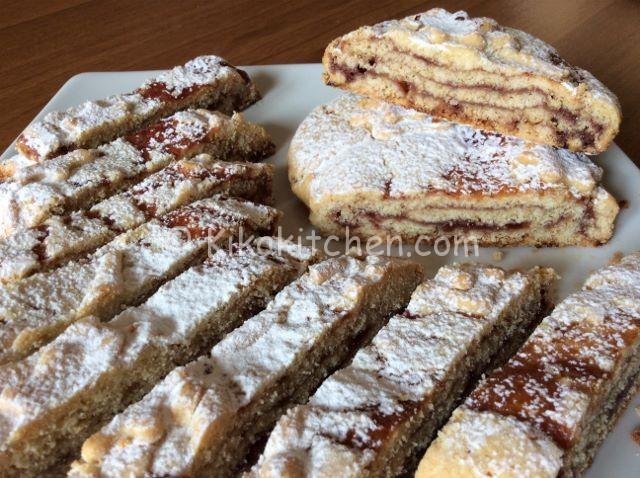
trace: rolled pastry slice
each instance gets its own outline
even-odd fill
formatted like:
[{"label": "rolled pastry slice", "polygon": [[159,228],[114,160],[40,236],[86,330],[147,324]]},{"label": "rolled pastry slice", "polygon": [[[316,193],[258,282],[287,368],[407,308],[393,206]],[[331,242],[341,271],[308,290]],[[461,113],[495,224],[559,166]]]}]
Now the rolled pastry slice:
[{"label": "rolled pastry slice", "polygon": [[474,242],[484,246],[549,246],[594,245],[604,243],[610,239],[619,208],[617,202],[600,184],[602,171],[584,155],[539,145],[441,120],[398,106],[349,94],[316,109],[302,122],[292,141],[289,152],[289,174],[293,191],[310,207],[310,221],[326,234],[345,235],[348,228],[351,236],[393,238],[399,237],[407,241],[433,242],[445,237]]},{"label": "rolled pastry slice", "polygon": [[504,360],[519,347],[547,310],[546,295],[555,278],[554,270],[537,268],[524,272],[507,272],[495,267],[472,264],[443,266],[434,278],[421,284],[413,294],[405,314],[392,318],[373,339],[372,343],[358,352],[350,365],[338,371],[325,381],[306,404],[295,407],[282,417],[271,434],[262,455],[246,478],[258,478],[338,476],[343,477],[393,477],[411,471],[417,453],[424,450],[460,400],[466,390],[490,365]]},{"label": "rolled pastry slice", "polygon": [[248,123],[239,115],[229,118],[219,113],[202,110],[189,110],[164,119],[150,127],[126,138],[121,138],[92,150],[79,150],[21,171],[12,182],[0,183],[0,238],[4,238],[19,230],[38,225],[54,214],[64,214],[75,210],[88,208],[102,199],[123,189],[168,165],[175,160],[189,158],[201,153],[209,153],[220,159],[260,159],[272,153],[274,147],[269,136],[262,127]]},{"label": "rolled pastry slice", "polygon": [[141,306],[127,309],[109,322],[102,323],[93,317],[83,319],[72,325],[53,341],[25,360],[0,367],[0,463],[4,464],[2,476],[37,476],[41,471],[64,462],[77,454],[84,439],[129,404],[137,400],[177,365],[182,365],[204,353],[225,334],[264,307],[277,291],[306,271],[307,265],[318,260],[318,253],[310,249],[269,239],[265,244],[235,246],[230,250],[219,250],[202,264],[188,270],[163,286]]},{"label": "rolled pastry slice", "polygon": [[31,353],[54,338],[73,322],[90,315],[106,320],[111,318],[125,306],[139,304],[165,282],[173,278],[191,265],[204,259],[214,247],[225,247],[232,238],[274,233],[280,214],[278,210],[243,200],[216,196],[180,208],[119,236],[87,257],[70,262],[60,268],[38,274],[0,287],[0,363],[17,360]]},{"label": "rolled pastry slice", "polygon": [[271,165],[256,163],[233,163],[218,161],[209,155],[204,154],[191,159],[182,160],[174,163],[126,190],[102,201],[85,211],[77,211],[68,215],[52,216],[39,225],[18,231],[0,242],[0,283],[12,282],[37,272],[53,268],[94,250],[112,239],[117,235],[189,203],[216,194],[223,194],[264,203],[272,203],[272,189],[273,169]]},{"label": "rolled pastry slice", "polygon": [[456,411],[430,447],[421,462],[416,477],[541,477],[579,477],[587,469],[600,445],[640,386],[640,252],[624,257],[619,263],[593,273],[586,281],[582,290],[568,297],[544,320],[513,358],[486,377]]},{"label": "rolled pastry slice", "polygon": [[620,105],[615,95],[590,73],[567,63],[550,45],[522,31],[502,26],[490,18],[471,18],[463,11],[450,13],[442,9],[433,9],[424,13],[360,28],[334,40],[328,45],[323,58],[325,83],[354,92],[402,105],[442,118],[548,145],[589,153],[597,153],[606,150],[618,132],[621,119]]},{"label": "rolled pastry slice", "polygon": [[390,315],[403,307],[422,276],[420,266],[409,262],[379,257],[358,258],[344,255],[312,266],[307,274],[280,292],[265,310],[228,335],[212,349],[211,354],[173,371],[138,403],[132,405],[84,443],[81,459],[73,464],[69,477],[214,476],[218,478],[236,475],[253,444],[268,431],[289,405],[305,400],[331,371],[353,355],[359,346],[378,330]]},{"label": "rolled pastry slice", "polygon": [[49,112],[43,119],[33,123],[25,129],[16,142],[16,148],[21,155],[33,161],[40,162],[79,148],[94,148],[117,137],[129,134],[156,121],[161,118],[186,108],[205,108],[229,114],[244,109],[258,100],[260,96],[254,84],[245,72],[234,67],[218,56],[210,55],[195,58],[180,66],[151,78],[133,92],[113,96],[100,100],[88,101],[63,111]]}]

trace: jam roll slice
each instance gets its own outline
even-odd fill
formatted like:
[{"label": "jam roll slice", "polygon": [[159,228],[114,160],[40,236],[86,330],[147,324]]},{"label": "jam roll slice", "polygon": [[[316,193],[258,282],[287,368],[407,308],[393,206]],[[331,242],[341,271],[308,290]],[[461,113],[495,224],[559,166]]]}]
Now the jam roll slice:
[{"label": "jam roll slice", "polygon": [[445,238],[475,242],[483,246],[547,246],[596,245],[605,243],[611,238],[619,208],[617,201],[601,185],[602,171],[586,155],[544,146],[438,119],[410,109],[368,98],[348,94],[314,110],[299,126],[289,148],[289,173],[292,189],[310,208],[310,221],[325,234],[344,236],[347,228],[351,236],[402,238],[409,241],[432,242]]},{"label": "jam roll slice", "polygon": [[624,257],[620,262],[593,273],[586,281],[582,289],[561,302],[543,321],[514,357],[486,377],[456,411],[426,453],[416,476],[420,478],[435,477],[579,477],[587,469],[600,445],[640,386],[640,252]]},{"label": "jam roll slice", "polygon": [[22,156],[32,161],[40,162],[79,148],[94,148],[119,136],[127,135],[156,121],[162,117],[187,108],[205,108],[229,114],[244,109],[258,100],[260,96],[254,84],[245,72],[236,68],[217,56],[210,55],[198,57],[148,80],[133,92],[113,96],[100,100],[88,101],[63,111],[54,111],[27,127],[17,140],[16,148]]},{"label": "jam roll slice", "polygon": [[111,240],[117,235],[191,202],[219,193],[267,204],[272,202],[272,187],[273,169],[270,165],[258,163],[231,163],[218,161],[209,155],[204,154],[191,159],[182,160],[172,164],[126,190],[100,202],[87,211],[77,211],[67,215],[51,217],[38,226],[18,231],[0,242],[0,282],[11,282],[41,271],[53,268],[92,251]]},{"label": "jam roll slice", "polygon": [[212,349],[211,354],[173,371],[138,403],[132,405],[84,443],[81,460],[74,462],[69,477],[215,476],[219,478],[236,475],[254,443],[267,432],[291,404],[305,400],[331,371],[345,361],[385,323],[389,315],[403,308],[422,276],[419,266],[409,262],[379,257],[362,258],[343,256],[312,266],[307,274],[280,292],[265,310],[228,335]]},{"label": "jam roll slice", "polygon": [[77,150],[64,156],[21,170],[14,180],[0,184],[0,238],[6,237],[17,231],[40,224],[50,216],[88,208],[97,202],[137,182],[167,166],[176,160],[189,158],[201,153],[209,153],[220,159],[238,159],[257,160],[272,154],[274,147],[269,136],[262,127],[245,122],[241,115],[237,114],[230,118],[219,113],[202,110],[191,110],[177,113],[139,132],[92,150]]},{"label": "jam roll slice", "polygon": [[248,475],[256,478],[337,476],[344,477],[392,477],[411,471],[417,453],[425,449],[460,400],[468,386],[490,365],[504,360],[517,348],[546,312],[546,293],[556,277],[553,270],[537,268],[524,272],[507,272],[495,267],[471,264],[441,267],[434,279],[422,283],[413,294],[405,313],[395,317],[376,335],[371,344],[359,351],[350,365],[338,371],[326,380],[306,404],[294,408],[281,418],[270,436],[263,454]]},{"label": "jam roll slice", "polygon": [[620,106],[616,96],[590,73],[567,63],[551,46],[525,32],[502,26],[490,18],[472,18],[462,11],[451,13],[441,9],[433,9],[424,13],[360,28],[334,40],[328,45],[323,58],[325,82],[356,93],[409,107],[434,116],[542,144],[593,154],[606,150],[618,132],[621,120]]},{"label": "jam roll slice", "polygon": [[77,455],[84,440],[117,413],[140,398],[177,365],[182,365],[207,352],[214,343],[263,307],[283,287],[306,271],[308,263],[318,260],[318,254],[311,249],[266,238],[256,244],[233,245],[230,250],[219,250],[203,263],[188,270],[163,286],[142,305],[127,309],[109,322],[102,323],[94,317],[85,318],[70,326],[52,342],[22,361],[0,367],[0,461],[3,465],[2,476],[42,476],[41,471]]},{"label": "jam roll slice", "polygon": [[38,274],[0,287],[0,363],[21,359],[54,338],[73,322],[90,315],[106,320],[111,318],[126,305],[135,305],[143,301],[160,286],[196,262],[204,260],[210,248],[218,244],[223,246],[234,237],[274,232],[281,213],[271,207],[259,205],[245,200],[215,196],[188,205],[146,223],[117,237],[88,257],[70,262],[60,268]]}]

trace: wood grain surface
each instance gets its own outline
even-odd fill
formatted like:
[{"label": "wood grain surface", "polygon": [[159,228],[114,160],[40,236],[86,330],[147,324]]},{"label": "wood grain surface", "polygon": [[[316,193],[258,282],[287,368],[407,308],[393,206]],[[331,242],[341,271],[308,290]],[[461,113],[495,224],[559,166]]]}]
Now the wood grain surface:
[{"label": "wood grain surface", "polygon": [[640,81],[640,0],[445,0],[441,1],[391,0],[368,1],[320,0],[249,1],[163,0],[1,0],[0,21],[0,111],[0,145],[4,150],[58,89],[72,76],[80,72],[155,69],[168,68],[200,54],[216,53],[239,65],[278,63],[319,62],[325,45],[333,38],[361,25],[419,12],[437,6],[451,10],[464,9],[474,16],[489,16],[506,25],[525,30],[554,45],[568,61],[589,70],[617,94],[621,102],[624,116],[622,131],[615,141],[640,166],[640,136],[635,131],[640,122],[640,96],[636,89]]}]

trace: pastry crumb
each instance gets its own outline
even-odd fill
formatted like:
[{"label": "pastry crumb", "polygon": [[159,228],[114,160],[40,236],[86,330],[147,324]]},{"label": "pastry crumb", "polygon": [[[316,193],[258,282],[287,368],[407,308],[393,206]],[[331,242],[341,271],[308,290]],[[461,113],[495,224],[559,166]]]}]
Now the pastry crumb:
[{"label": "pastry crumb", "polygon": [[504,259],[505,253],[502,251],[496,251],[492,253],[493,260],[496,261],[501,261]]},{"label": "pastry crumb", "polygon": [[620,262],[621,259],[623,258],[624,254],[618,251],[619,252],[615,252],[610,259],[609,262],[610,265],[614,265]]},{"label": "pastry crumb", "polygon": [[636,428],[631,432],[631,437],[634,442],[639,446],[640,446],[640,426]]}]

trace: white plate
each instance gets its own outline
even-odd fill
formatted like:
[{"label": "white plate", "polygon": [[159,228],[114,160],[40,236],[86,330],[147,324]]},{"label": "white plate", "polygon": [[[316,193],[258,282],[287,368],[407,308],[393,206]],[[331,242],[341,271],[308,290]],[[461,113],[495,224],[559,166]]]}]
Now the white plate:
[{"label": "white plate", "polygon": [[[308,235],[312,230],[304,207],[291,192],[286,176],[286,153],[288,144],[298,125],[313,108],[338,96],[341,91],[325,86],[320,79],[321,67],[318,63],[302,65],[270,65],[245,67],[258,84],[265,98],[245,112],[247,119],[264,125],[274,138],[278,147],[277,154],[268,161],[276,165],[275,193],[277,206],[285,212],[283,227],[284,234]],[[613,238],[607,245],[596,248],[574,248],[540,249],[526,248],[502,249],[506,255],[498,264],[503,267],[529,267],[535,265],[553,266],[562,275],[557,294],[561,299],[577,289],[590,272],[607,264],[615,253],[627,253],[640,249],[640,169],[614,144],[608,151],[598,157],[597,162],[605,169],[604,184],[618,200],[626,200],[630,206],[621,211]],[[630,434],[634,427],[640,426],[640,419],[633,410],[640,404],[639,394],[601,448],[593,465],[586,476],[590,478],[603,477],[616,478],[640,476],[640,447],[631,440]],[[135,72],[85,73],[73,77],[65,84],[39,114],[37,118],[52,110],[63,109],[89,99],[97,99],[113,94],[131,91],[156,72]],[[466,258],[441,257],[433,255],[416,259],[425,263],[431,275],[442,264]],[[496,249],[484,248],[475,260],[493,263],[492,254]],[[16,152],[11,148],[3,153],[3,158]]]}]

